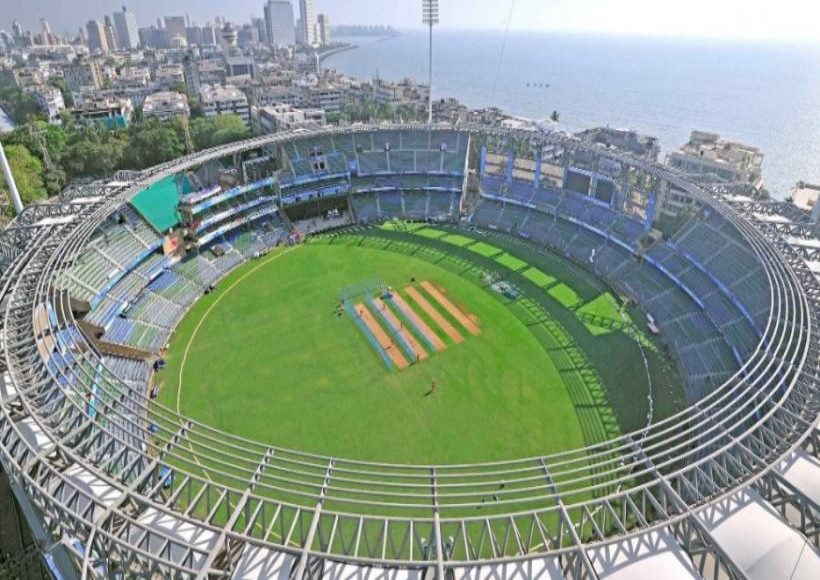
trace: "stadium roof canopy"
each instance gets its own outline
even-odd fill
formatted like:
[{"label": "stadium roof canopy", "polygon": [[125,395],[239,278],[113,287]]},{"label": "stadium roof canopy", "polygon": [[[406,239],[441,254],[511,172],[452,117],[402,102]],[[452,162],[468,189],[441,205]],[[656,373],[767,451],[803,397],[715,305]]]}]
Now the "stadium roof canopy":
[{"label": "stadium roof canopy", "polygon": [[180,194],[192,192],[192,186],[187,178],[182,179],[182,189],[180,193],[175,176],[169,176],[135,195],[130,201],[134,208],[158,231],[162,233],[175,226],[181,221],[177,210]]}]

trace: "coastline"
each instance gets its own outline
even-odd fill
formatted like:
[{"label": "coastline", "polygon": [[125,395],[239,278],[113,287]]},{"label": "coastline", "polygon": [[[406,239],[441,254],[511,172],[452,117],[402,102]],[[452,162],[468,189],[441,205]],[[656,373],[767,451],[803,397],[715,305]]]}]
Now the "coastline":
[{"label": "coastline", "polygon": [[[319,62],[322,63],[326,59],[338,54],[361,48],[360,44],[356,43],[349,43],[345,42],[343,46],[339,46],[330,50],[323,52],[319,54]],[[390,34],[372,37],[372,43],[379,43],[399,37],[402,33],[395,31]],[[339,37],[342,38],[369,38],[367,37]]]},{"label": "coastline", "polygon": [[[688,141],[692,129],[707,130],[760,148],[765,154],[763,171],[767,189],[777,198],[786,197],[797,180],[816,181],[820,178],[820,163],[817,156],[820,124],[805,103],[815,97],[820,75],[815,63],[820,56],[820,48],[809,51],[802,47],[740,43],[699,43],[687,40],[625,39],[594,35],[511,34],[502,59],[503,33],[442,30],[436,35],[433,89],[434,97],[453,97],[469,108],[500,107],[507,115],[529,119],[545,119],[554,109],[560,113],[560,128],[572,132],[595,126],[624,127],[659,138],[665,153]],[[404,30],[389,43],[350,38],[359,48],[327,60],[322,66],[359,79],[379,78],[398,82],[407,77],[427,81],[427,35],[424,30]],[[748,75],[742,65],[753,54],[757,73]],[[766,77],[770,90],[760,91],[756,79]],[[528,83],[549,83],[549,89],[527,87]],[[794,70],[805,71],[795,77]]]},{"label": "coastline", "polygon": [[320,65],[326,59],[340,53],[352,50],[359,48],[358,44],[344,44],[344,45],[322,52],[318,55]]}]

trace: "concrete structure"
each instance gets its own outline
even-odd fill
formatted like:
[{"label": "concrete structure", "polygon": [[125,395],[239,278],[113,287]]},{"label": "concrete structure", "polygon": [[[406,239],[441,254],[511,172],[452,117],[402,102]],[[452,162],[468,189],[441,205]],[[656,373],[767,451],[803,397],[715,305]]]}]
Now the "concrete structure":
[{"label": "concrete structure", "polygon": [[278,47],[291,46],[296,43],[293,7],[289,1],[277,0],[269,0],[264,8],[264,12],[267,41],[270,46]]},{"label": "concrete structure", "polygon": [[201,86],[197,55],[195,51],[189,50],[183,60],[184,81],[189,94],[199,94]]},{"label": "concrete structure", "polygon": [[307,106],[322,109],[328,112],[336,112],[340,110],[346,102],[347,96],[346,88],[330,83],[313,86],[310,86],[305,89],[305,96],[304,101]]},{"label": "concrete structure", "polygon": [[167,90],[173,85],[179,83],[185,83],[185,73],[182,64],[159,64],[154,70],[153,77],[153,81],[157,88],[163,90]]},{"label": "concrete structure", "polygon": [[79,93],[85,90],[98,90],[102,85],[102,71],[99,62],[92,59],[80,58],[63,68],[64,80],[67,88],[74,93]]},{"label": "concrete structure", "polygon": [[655,137],[644,135],[632,130],[603,127],[596,127],[579,132],[574,135],[591,144],[597,144],[625,151],[656,162],[660,152],[660,141]]},{"label": "concrete structure", "polygon": [[130,99],[100,98],[101,99],[88,100],[70,110],[77,127],[90,123],[102,125],[109,129],[127,127],[131,122],[133,115],[133,105]]},{"label": "concrete structure", "polygon": [[142,112],[144,118],[157,118],[164,121],[180,117],[188,117],[190,113],[187,96],[173,91],[163,91],[148,95],[144,100]]},{"label": "concrete structure", "polygon": [[198,26],[187,26],[186,29],[186,40],[189,47],[196,46],[203,46],[203,39],[202,28]]},{"label": "concrete structure", "polygon": [[253,56],[244,56],[236,54],[225,58],[225,72],[226,82],[231,83],[243,83],[248,82],[256,76],[256,68]]},{"label": "concrete structure", "polygon": [[170,43],[176,38],[186,39],[186,29],[185,18],[182,16],[164,16],[165,29],[168,41]]},{"label": "concrete structure", "polygon": [[331,26],[329,16],[326,14],[319,14],[317,17],[316,29],[317,43],[323,46],[331,43]]},{"label": "concrete structure", "polygon": [[55,87],[46,85],[44,86],[34,87],[31,92],[34,99],[40,109],[46,113],[49,122],[55,124],[61,124],[60,112],[65,109],[65,103],[61,91]]},{"label": "concrete structure", "polygon": [[198,63],[197,67],[200,85],[211,84],[221,84],[225,83],[226,77],[226,73],[224,65],[224,61],[220,59],[221,60],[205,60]]},{"label": "concrete structure", "polygon": [[791,192],[790,197],[796,207],[812,212],[812,219],[816,222],[820,217],[820,204],[817,203],[820,196],[820,185],[800,181],[797,183]]},{"label": "concrete structure", "polygon": [[138,27],[136,17],[133,12],[128,12],[124,5],[122,11],[113,13],[113,19],[120,48],[127,50],[131,50],[136,49],[139,45],[139,38]]},{"label": "concrete structure", "polygon": [[417,83],[412,79],[406,78],[399,82],[390,82],[375,78],[372,84],[373,91],[372,96],[375,101],[380,104],[412,104],[427,105],[429,94],[429,87]]},{"label": "concrete structure", "polygon": [[285,104],[280,104],[275,106],[253,107],[251,113],[253,131],[257,134],[263,134],[302,128],[317,128],[326,124],[326,118],[325,111],[321,109],[301,109]]},{"label": "concrete structure", "polygon": [[304,97],[303,92],[289,85],[262,85],[252,87],[250,91],[251,99],[254,105],[259,107],[272,106],[279,104],[283,104],[295,106],[301,106],[304,102]]},{"label": "concrete structure", "polygon": [[119,50],[119,43],[115,27],[113,21],[109,15],[104,16],[104,30],[109,50],[113,52]]},{"label": "concrete structure", "polygon": [[[614,151],[603,151],[562,134],[474,127],[363,125],[350,128],[270,135],[202,152],[149,169],[134,184],[93,184],[66,195],[62,204],[32,204],[0,237],[1,304],[6,305],[0,337],[5,362],[0,379],[0,452],[5,470],[44,550],[64,550],[70,559],[62,577],[109,577],[126,571],[135,577],[415,579],[687,578],[812,579],[820,577],[817,522],[820,497],[820,437],[817,393],[820,287],[810,268],[817,251],[788,241],[817,242],[812,230],[780,213],[795,207],[781,202],[759,202],[706,190],[666,167]],[[109,363],[80,329],[73,312],[54,299],[84,291],[78,284],[57,292],[92,252],[107,265],[93,281],[110,292],[105,272],[124,273],[92,239],[149,184],[197,170],[210,162],[321,149],[323,156],[342,143],[375,143],[376,138],[432,142],[442,135],[464,153],[473,138],[537,149],[540,158],[568,159],[577,149],[671,183],[709,208],[713,220],[696,226],[723,239],[730,256],[741,250],[772,292],[757,312],[761,334],[733,375],[691,405],[636,432],[562,453],[482,464],[421,466],[374,463],[271,447],[201,424],[150,401],[145,383],[129,384],[121,371],[94,382],[87,374]],[[575,237],[595,235],[601,246],[614,250],[607,233],[584,217],[615,211],[565,191],[583,206],[574,211],[508,197],[498,212],[523,211],[542,224],[538,234],[572,223]],[[204,191],[235,198],[276,183],[286,172],[227,191]],[[676,252],[683,272],[721,274],[709,255],[703,264]],[[625,243],[629,267],[655,267],[653,279],[684,285],[646,260],[634,260],[635,249]],[[304,185],[314,191],[338,177],[313,173]],[[746,290],[749,280],[738,276],[728,293],[716,288],[717,297]],[[116,231],[134,239],[134,250],[148,256],[130,226]],[[645,296],[670,303],[648,285]],[[77,331],[68,346],[62,339],[67,328]],[[402,481],[402,493],[384,493]],[[126,394],[135,405],[116,404]],[[488,493],[499,496],[489,511]],[[410,514],[395,514],[398,501]],[[555,237],[568,250],[567,236]],[[643,278],[626,274],[638,286]]]},{"label": "concrete structure", "polygon": [[169,40],[165,29],[154,26],[138,28],[139,43],[142,48],[165,48],[169,47]]},{"label": "concrete structure", "polygon": [[25,88],[44,84],[46,80],[42,71],[30,68],[24,68],[22,69],[13,69],[10,76],[13,80],[14,85],[20,88]]},{"label": "concrete structure", "polygon": [[208,23],[201,28],[202,41],[201,46],[211,46],[216,45],[216,31],[213,25]]},{"label": "concrete structure", "polygon": [[235,26],[229,22],[222,27],[220,32],[221,36],[221,41],[223,53],[226,57],[233,55],[236,51],[238,36],[238,32]]},{"label": "concrete structure", "polygon": [[231,85],[220,86],[218,85],[202,85],[200,92],[200,99],[203,110],[206,117],[210,117],[223,114],[234,114],[238,116],[250,127],[250,113],[248,101],[244,93],[235,86]]},{"label": "concrete structure", "polygon": [[302,43],[311,46],[317,43],[316,37],[315,22],[313,6],[313,0],[300,0],[300,38]]},{"label": "concrete structure", "polygon": [[96,20],[90,20],[86,25],[87,41],[90,52],[100,52],[105,53],[109,52],[109,47],[103,24]]},{"label": "concrete structure", "polygon": [[718,134],[694,130],[691,134],[689,142],[667,155],[667,165],[685,172],[707,183],[744,183],[759,189],[763,186],[761,166],[764,154],[757,148],[737,142],[722,140]]},{"label": "concrete structure", "polygon": [[151,81],[151,76],[150,71],[147,67],[141,66],[127,66],[121,68],[118,76],[114,78],[112,84],[115,88],[123,90],[136,90],[145,89]]}]

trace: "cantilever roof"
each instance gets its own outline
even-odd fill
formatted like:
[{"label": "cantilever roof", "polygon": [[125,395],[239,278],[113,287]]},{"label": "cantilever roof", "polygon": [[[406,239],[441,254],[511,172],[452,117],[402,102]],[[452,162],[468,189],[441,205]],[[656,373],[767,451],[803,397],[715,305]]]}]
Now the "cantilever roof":
[{"label": "cantilever roof", "polygon": [[[180,217],[177,211],[180,195],[175,176],[170,176],[136,194],[130,201],[132,205],[158,232],[163,233],[180,223]],[[187,179],[183,179],[182,193],[188,193],[191,189]]]}]

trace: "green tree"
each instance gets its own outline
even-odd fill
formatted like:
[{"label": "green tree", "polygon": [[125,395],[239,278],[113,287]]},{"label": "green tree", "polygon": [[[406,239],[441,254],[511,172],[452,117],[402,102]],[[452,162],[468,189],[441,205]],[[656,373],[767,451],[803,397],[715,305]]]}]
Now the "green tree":
[{"label": "green tree", "polygon": [[3,135],[2,140],[4,144],[17,145],[22,145],[40,160],[43,166],[43,178],[49,195],[55,194],[66,185],[65,173],[59,163],[67,144],[67,133],[62,127],[50,124],[43,120],[33,120],[17,127],[12,131]]},{"label": "green tree", "polygon": [[189,99],[189,103],[190,115],[192,119],[200,118],[204,118],[204,110],[199,99],[191,97]]},{"label": "green tree", "polygon": [[170,91],[179,93],[184,95],[188,95],[187,87],[184,82],[175,82],[170,85],[169,88]]},{"label": "green tree", "polygon": [[[43,169],[42,164],[24,145],[8,145],[4,149],[10,166],[21,198],[24,203],[30,203],[43,200],[48,196],[43,179]],[[8,191],[8,186],[1,171],[0,173],[0,187],[4,192]]]},{"label": "green tree", "polygon": [[207,118],[194,119],[191,123],[191,131],[194,144],[197,150],[201,150],[220,145],[244,139],[249,136],[249,131],[245,123],[239,116],[232,114],[222,114]]},{"label": "green tree", "polygon": [[554,122],[558,122],[560,118],[560,116],[557,110],[553,110],[553,111],[550,116],[550,119]]},{"label": "green tree", "polygon": [[128,141],[124,151],[123,164],[135,169],[142,169],[165,162],[185,154],[185,147],[183,138],[176,129],[177,125],[170,123],[166,124],[154,118],[131,126],[128,131]]},{"label": "green tree", "polygon": [[22,124],[32,118],[43,118],[43,114],[37,105],[32,95],[15,86],[11,86],[0,91],[0,103],[11,118],[18,124]]},{"label": "green tree", "polygon": [[71,133],[65,153],[61,159],[63,167],[69,179],[76,177],[106,177],[111,175],[115,170],[121,166],[126,142],[126,131],[109,131],[99,126],[89,125]]},{"label": "green tree", "polygon": [[49,82],[52,87],[58,88],[61,92],[65,105],[68,109],[74,107],[74,101],[72,93],[67,88],[63,79],[57,78],[52,78]]}]

